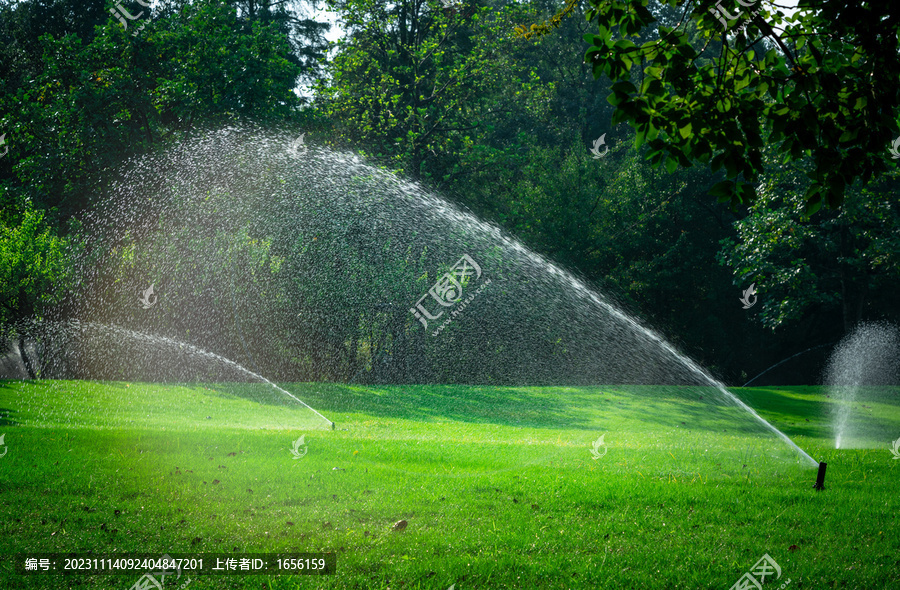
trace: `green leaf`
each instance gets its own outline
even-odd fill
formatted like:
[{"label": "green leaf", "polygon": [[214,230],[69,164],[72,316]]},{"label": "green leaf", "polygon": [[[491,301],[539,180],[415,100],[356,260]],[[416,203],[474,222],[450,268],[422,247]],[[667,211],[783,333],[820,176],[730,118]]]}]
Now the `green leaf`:
[{"label": "green leaf", "polygon": [[678,162],[672,158],[668,158],[665,162],[666,169],[670,174],[675,172],[678,168]]},{"label": "green leaf", "polygon": [[614,92],[618,92],[622,93],[631,94],[637,93],[637,88],[629,81],[620,81],[613,84],[611,88]]},{"label": "green leaf", "polygon": [[734,193],[734,183],[731,181],[722,181],[717,183],[710,189],[709,193],[713,196],[718,197],[720,202],[725,202],[722,200],[731,200],[731,198]]}]

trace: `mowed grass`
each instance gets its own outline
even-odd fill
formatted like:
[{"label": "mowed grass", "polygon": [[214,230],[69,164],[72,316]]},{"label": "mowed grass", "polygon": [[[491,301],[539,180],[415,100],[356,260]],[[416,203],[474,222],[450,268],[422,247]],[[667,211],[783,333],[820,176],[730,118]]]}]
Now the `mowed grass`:
[{"label": "mowed grass", "polygon": [[[192,576],[189,588],[326,588],[394,589],[557,588],[620,589],[729,588],[767,552],[781,567],[783,576],[766,587],[871,589],[900,588],[900,461],[892,460],[889,438],[877,449],[834,451],[828,421],[829,400],[815,387],[733,390],[815,458],[829,463],[825,492],[812,490],[816,469],[737,410],[717,402],[713,390],[664,387],[539,387],[282,385],[336,423],[336,430],[278,392],[260,385],[0,381],[0,430],[8,452],[0,460],[0,588],[131,588],[140,576],[15,576],[11,556],[23,552],[336,552],[338,573],[333,576]],[[882,426],[893,424],[900,438],[900,407],[885,402],[874,409]],[[303,435],[306,455],[295,460],[291,444]],[[600,434],[605,437],[596,460],[590,452]],[[391,530],[399,519],[409,523],[403,532]]]}]

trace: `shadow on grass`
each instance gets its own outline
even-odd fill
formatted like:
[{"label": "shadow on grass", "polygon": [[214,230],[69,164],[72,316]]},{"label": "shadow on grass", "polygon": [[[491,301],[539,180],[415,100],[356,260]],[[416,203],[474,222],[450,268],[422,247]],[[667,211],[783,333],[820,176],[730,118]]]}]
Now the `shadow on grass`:
[{"label": "shadow on grass", "polygon": [[551,388],[531,388],[442,385],[382,386],[354,386],[334,384],[288,384],[283,387],[323,412],[332,411],[363,414],[384,418],[404,419],[423,422],[454,421],[465,423],[488,423],[536,428],[577,429],[592,428],[589,417],[578,412],[572,401],[550,394]]},{"label": "shadow on grass", "polygon": [[0,426],[17,426],[19,423],[14,419],[11,416],[17,412],[13,409],[0,407]]},{"label": "shadow on grass", "polygon": [[[17,426],[20,424],[13,416],[20,410],[8,407],[0,407],[0,426]],[[0,389],[6,389],[15,392],[19,391],[9,385],[12,383],[20,383],[20,381],[8,380],[0,380]]]},{"label": "shadow on grass", "polygon": [[[450,385],[382,385],[370,386],[318,383],[290,383],[278,385],[320,412],[357,413],[383,419],[402,419],[427,423],[444,421],[544,429],[593,431],[618,421],[632,421],[648,424],[648,430],[660,429],[748,434],[771,433],[744,409],[733,404],[715,387],[611,385],[584,387],[553,386],[537,387]],[[822,399],[820,387],[769,388],[733,389],[734,394],[788,435],[828,439],[830,435],[827,423],[827,402]],[[268,406],[290,407],[298,403],[270,385],[261,383],[191,383],[157,384],[161,387],[182,387],[218,399],[245,399]],[[24,394],[23,385],[52,387],[53,382],[0,381],[0,389]],[[14,400],[7,398],[6,404],[14,407],[0,410],[0,425],[16,424]],[[896,420],[878,419],[880,428],[896,428],[900,423],[899,408]],[[122,382],[89,382],[95,386],[123,390]]]},{"label": "shadow on grass", "polygon": [[597,430],[599,421],[614,419],[639,421],[669,429],[681,428],[745,434],[757,434],[770,432],[745,410],[723,400],[720,392],[711,387],[638,386],[563,387],[493,387],[449,385],[381,386],[354,386],[335,384],[305,384],[281,384],[285,388],[323,412],[359,413],[389,419],[403,419],[424,422],[442,421],[565,430]]}]

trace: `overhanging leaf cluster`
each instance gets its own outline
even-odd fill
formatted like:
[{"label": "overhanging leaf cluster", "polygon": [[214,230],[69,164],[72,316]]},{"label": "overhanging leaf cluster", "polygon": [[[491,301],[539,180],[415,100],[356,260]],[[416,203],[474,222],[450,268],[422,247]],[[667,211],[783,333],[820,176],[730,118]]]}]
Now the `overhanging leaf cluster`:
[{"label": "overhanging leaf cluster", "polygon": [[[649,144],[648,160],[656,166],[664,164],[670,171],[698,162],[710,165],[713,170],[725,169],[728,180],[715,185],[710,192],[733,206],[755,200],[758,176],[766,169],[761,150],[767,142],[777,144],[784,164],[808,158],[813,162],[805,206],[810,214],[826,203],[831,207],[841,206],[846,188],[859,178],[865,183],[889,169],[887,146],[898,129],[896,108],[899,103],[898,19],[887,2],[803,1],[794,16],[763,0],[746,9],[747,2],[719,2],[733,18],[724,29],[713,1],[673,0],[653,4],[658,14],[680,11],[677,22],[665,27],[649,9],[649,0],[610,1],[592,0],[587,19],[598,24],[598,34],[584,36],[590,45],[585,55],[595,78],[606,76],[615,82],[608,101],[616,107],[612,122],[627,122],[637,130],[637,145]],[[628,37],[651,37],[639,45]]]}]

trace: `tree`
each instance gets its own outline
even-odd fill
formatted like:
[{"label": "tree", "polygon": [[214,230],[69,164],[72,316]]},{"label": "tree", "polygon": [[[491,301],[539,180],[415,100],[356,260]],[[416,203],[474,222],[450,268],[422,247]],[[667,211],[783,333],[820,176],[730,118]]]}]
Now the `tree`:
[{"label": "tree", "polygon": [[292,50],[289,60],[300,68],[300,76],[303,81],[320,80],[323,74],[322,63],[325,57],[328,43],[324,36],[332,25],[306,18],[304,8],[318,9],[320,0],[228,0],[227,3],[238,8],[239,18],[249,23],[258,22],[267,26],[273,25],[288,41]]},{"label": "tree", "polygon": [[[67,251],[71,241],[56,236],[45,224],[42,213],[29,207],[25,211],[18,225],[7,226],[0,221],[0,327],[20,319],[34,317],[39,319],[47,309],[60,302],[70,286],[69,281],[71,274],[70,263],[72,259]],[[26,369],[31,379],[35,379],[35,371],[23,352]],[[19,348],[24,352],[24,336],[19,333]]]},{"label": "tree", "polygon": [[[64,285],[60,249],[69,237],[70,221],[87,216],[102,200],[124,160],[137,154],[155,151],[191,128],[242,119],[267,122],[293,120],[303,116],[295,90],[301,70],[277,19],[239,17],[237,9],[221,2],[165,2],[151,20],[144,16],[125,29],[100,3],[89,2],[82,6],[67,0],[0,6],[0,36],[3,40],[0,94],[0,134],[4,134],[9,150],[0,160],[0,223],[8,233],[6,254],[0,261],[0,276],[4,277],[2,325],[42,313],[59,300],[57,283]],[[38,241],[18,252],[9,241],[33,234]]]},{"label": "tree", "polygon": [[794,325],[809,341],[829,341],[838,339],[863,319],[900,319],[897,294],[900,289],[900,227],[900,176],[894,173],[864,189],[852,191],[852,196],[839,211],[829,211],[812,219],[804,214],[803,190],[809,181],[795,171],[766,175],[757,201],[751,206],[749,215],[736,224],[739,240],[724,240],[720,261],[730,267],[741,284],[758,284],[761,311],[757,316],[764,325],[772,330]]},{"label": "tree", "polygon": [[437,0],[402,0],[387,4],[365,0],[336,0],[331,3],[347,26],[347,38],[339,42],[336,55],[328,68],[332,79],[318,88],[319,105],[335,124],[337,142],[379,157],[410,174],[439,180],[452,172],[460,154],[473,149],[472,135],[487,127],[499,117],[512,112],[531,97],[530,87],[534,82],[515,61],[501,42],[512,22],[506,10],[493,11],[488,7],[468,6],[460,10],[443,8]]},{"label": "tree", "polygon": [[26,199],[64,219],[87,209],[101,191],[104,175],[118,167],[124,157],[147,151],[199,123],[207,125],[240,118],[270,122],[289,120],[296,115],[300,102],[294,91],[300,68],[289,60],[290,48],[275,26],[254,22],[247,26],[237,18],[235,9],[217,2],[199,2],[149,22],[137,37],[114,20],[108,20],[88,42],[72,34],[56,38],[46,32],[41,38],[42,66],[31,83],[9,91],[0,91],[0,110],[11,127],[3,127],[15,149],[0,162],[0,193],[4,204],[19,208]]},{"label": "tree", "polygon": [[[777,144],[784,162],[795,163],[808,158],[810,182],[805,195],[805,212],[814,212],[823,205],[841,206],[846,189],[859,179],[864,183],[892,168],[886,159],[889,142],[899,131],[896,109],[900,108],[900,61],[898,57],[900,15],[887,0],[861,3],[845,0],[800,0],[798,11],[791,16],[769,0],[730,2],[667,0],[650,5],[650,0],[592,0],[587,17],[598,26],[598,33],[584,37],[591,44],[585,55],[596,77],[607,76],[614,82],[609,100],[616,108],[613,123],[626,121],[637,130],[636,145],[649,144],[648,160],[655,165],[665,165],[669,170],[699,162],[727,171],[728,179],[715,185],[710,192],[733,205],[752,202],[756,197],[756,184],[766,165],[762,156],[764,144]],[[657,15],[675,7],[681,12],[676,22],[660,23]],[[654,38],[639,45],[628,38],[656,29]]]}]

